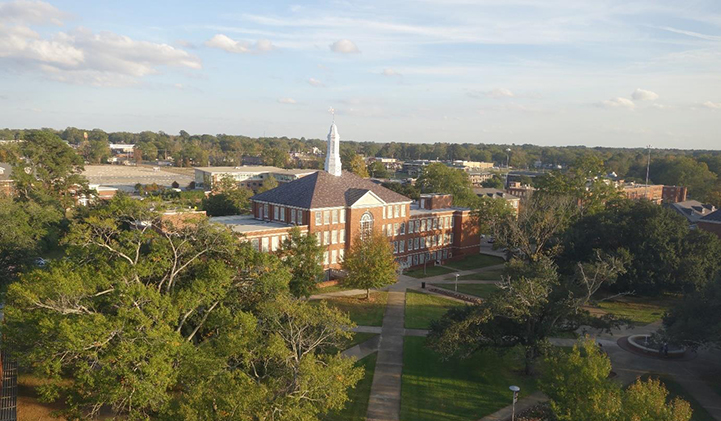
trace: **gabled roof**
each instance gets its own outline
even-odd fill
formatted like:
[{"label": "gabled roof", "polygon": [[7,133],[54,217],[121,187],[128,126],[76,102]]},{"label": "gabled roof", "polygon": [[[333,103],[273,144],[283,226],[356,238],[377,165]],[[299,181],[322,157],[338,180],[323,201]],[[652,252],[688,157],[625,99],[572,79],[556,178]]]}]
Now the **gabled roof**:
[{"label": "gabled roof", "polygon": [[700,221],[707,222],[717,223],[721,223],[721,209],[719,209],[707,215],[700,219]]},{"label": "gabled roof", "polygon": [[271,203],[308,209],[334,207],[345,207],[350,206],[370,191],[387,204],[412,202],[410,199],[370,181],[359,177],[352,173],[343,171],[341,176],[334,176],[324,171],[318,171],[314,173],[288,183],[282,184],[274,189],[253,196],[251,200]]}]

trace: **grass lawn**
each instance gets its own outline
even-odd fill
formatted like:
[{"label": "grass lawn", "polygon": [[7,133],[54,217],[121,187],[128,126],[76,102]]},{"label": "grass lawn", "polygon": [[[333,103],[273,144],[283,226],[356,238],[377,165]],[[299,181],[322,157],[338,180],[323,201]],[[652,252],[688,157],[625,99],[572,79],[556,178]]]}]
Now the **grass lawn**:
[{"label": "grass lawn", "polygon": [[[482,298],[487,298],[493,293],[499,291],[499,289],[496,285],[492,284],[458,284],[458,292],[464,293]],[[445,289],[452,291],[456,291],[455,290],[454,284],[432,284],[433,286]]]},{"label": "grass lawn", "polygon": [[66,418],[57,418],[52,416],[52,412],[64,409],[64,406],[61,401],[53,403],[44,403],[39,401],[36,389],[43,381],[31,375],[23,374],[18,375],[18,388],[17,409],[18,415],[20,420],[47,421],[54,421],[63,420]]},{"label": "grass lawn", "polygon": [[465,275],[460,276],[458,280],[488,280],[499,281],[501,280],[501,276],[503,272],[503,268],[499,268],[497,269],[491,269],[483,271],[483,272]]},{"label": "grass lawn", "polygon": [[365,421],[371,387],[373,379],[377,356],[377,352],[370,355],[356,362],[356,366],[364,367],[365,371],[364,377],[359,381],[354,389],[348,391],[349,401],[347,401],[343,410],[330,413],[325,417],[326,420],[355,421]]},{"label": "grass lawn", "polygon": [[505,263],[505,260],[499,257],[481,254],[469,256],[461,260],[450,262],[448,262],[445,266],[451,267],[460,270],[465,270],[476,269]]},{"label": "grass lawn", "polygon": [[518,385],[521,389],[520,395],[523,397],[536,390],[534,379],[523,375],[523,354],[520,349],[515,349],[505,354],[498,354],[492,351],[480,352],[467,359],[454,359],[442,362],[435,353],[424,346],[426,338],[414,337],[404,337],[404,362],[402,380],[401,421],[470,421],[479,419],[511,404],[511,395],[508,389],[509,385]]},{"label": "grass lawn", "polygon": [[678,298],[666,296],[656,297],[638,297],[626,296],[610,301],[606,301],[598,303],[597,307],[605,312],[613,314],[620,318],[625,318],[630,320],[636,324],[643,325],[655,322],[661,320],[665,311],[674,305],[678,300]]},{"label": "grass lawn", "polygon": [[351,338],[350,338],[338,347],[329,347],[324,349],[324,353],[333,354],[344,351],[356,345],[364,342],[378,335],[377,334],[371,333],[353,332]]},{"label": "grass lawn", "polygon": [[428,266],[426,269],[426,273],[424,274],[423,268],[417,269],[412,270],[404,272],[405,275],[416,278],[420,279],[435,276],[446,274],[454,272],[453,270],[448,269],[444,267],[436,266]]},{"label": "grass lawn", "polygon": [[691,421],[714,421],[715,419],[689,394],[686,391],[682,386],[669,376],[652,374],[646,374],[640,377],[643,380],[647,380],[649,377],[658,378],[664,383],[669,393],[669,399],[677,396],[689,402],[693,411]]},{"label": "grass lawn", "polygon": [[718,394],[721,399],[721,370],[708,370],[702,377],[703,381],[713,390]]},{"label": "grass lawn", "polygon": [[[370,300],[366,300],[364,294],[347,297],[334,297],[322,300],[328,303],[328,305],[333,306],[349,314],[350,319],[358,325],[369,326],[381,326],[387,300],[388,293],[384,291],[371,292]],[[311,304],[320,300],[312,300]]]},{"label": "grass lawn", "polygon": [[428,329],[432,320],[439,319],[449,309],[453,307],[466,305],[459,302],[428,294],[408,290],[406,294],[405,311],[405,328],[422,329]]},{"label": "grass lawn", "polygon": [[345,287],[339,284],[337,285],[321,288],[317,288],[314,294],[320,294],[337,292],[349,290],[353,289],[355,288]]}]

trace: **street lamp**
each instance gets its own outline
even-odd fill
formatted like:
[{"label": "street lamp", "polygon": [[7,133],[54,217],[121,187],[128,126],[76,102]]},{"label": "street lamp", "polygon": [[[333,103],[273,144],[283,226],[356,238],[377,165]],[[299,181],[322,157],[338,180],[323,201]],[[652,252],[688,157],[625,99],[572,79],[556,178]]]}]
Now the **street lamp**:
[{"label": "street lamp", "polygon": [[518,398],[518,394],[520,390],[521,389],[517,386],[513,385],[508,388],[513,392],[512,405],[512,421],[515,421],[515,403],[517,402]]},{"label": "street lamp", "polygon": [[509,155],[511,151],[511,149],[509,148],[506,149],[507,155],[507,163],[506,168],[509,168]]},{"label": "street lamp", "polygon": [[455,275],[455,292],[459,291],[457,290],[459,275],[457,272]]}]

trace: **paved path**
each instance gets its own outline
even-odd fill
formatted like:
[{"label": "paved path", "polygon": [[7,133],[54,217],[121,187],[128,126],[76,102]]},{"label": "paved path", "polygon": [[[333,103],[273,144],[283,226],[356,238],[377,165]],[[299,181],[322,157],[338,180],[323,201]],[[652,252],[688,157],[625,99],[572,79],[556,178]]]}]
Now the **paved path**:
[{"label": "paved path", "polygon": [[[526,410],[548,399],[542,392],[537,391],[523,398],[519,399],[515,406],[515,410],[516,414]],[[504,421],[512,419],[513,407],[509,405],[490,415],[483,417],[478,421]]]},{"label": "paved path", "polygon": [[401,379],[403,360],[403,337],[405,333],[404,322],[405,287],[401,291],[393,290],[389,292],[380,339],[377,361],[370,393],[369,403],[367,413],[367,420],[380,421],[400,420]]}]

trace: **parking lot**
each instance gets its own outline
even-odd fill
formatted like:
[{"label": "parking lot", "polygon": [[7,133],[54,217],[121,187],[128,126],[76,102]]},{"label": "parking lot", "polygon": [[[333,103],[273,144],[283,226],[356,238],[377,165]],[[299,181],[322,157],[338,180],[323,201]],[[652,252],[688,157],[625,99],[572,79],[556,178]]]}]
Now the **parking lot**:
[{"label": "parking lot", "polygon": [[190,182],[194,180],[194,170],[190,168],[141,166],[109,165],[86,165],[83,174],[88,180],[90,184],[95,184],[117,188],[121,190],[130,192],[134,191],[134,186],[139,183],[144,185],[156,183],[156,184],[169,187],[176,181],[181,188],[186,188]]}]

